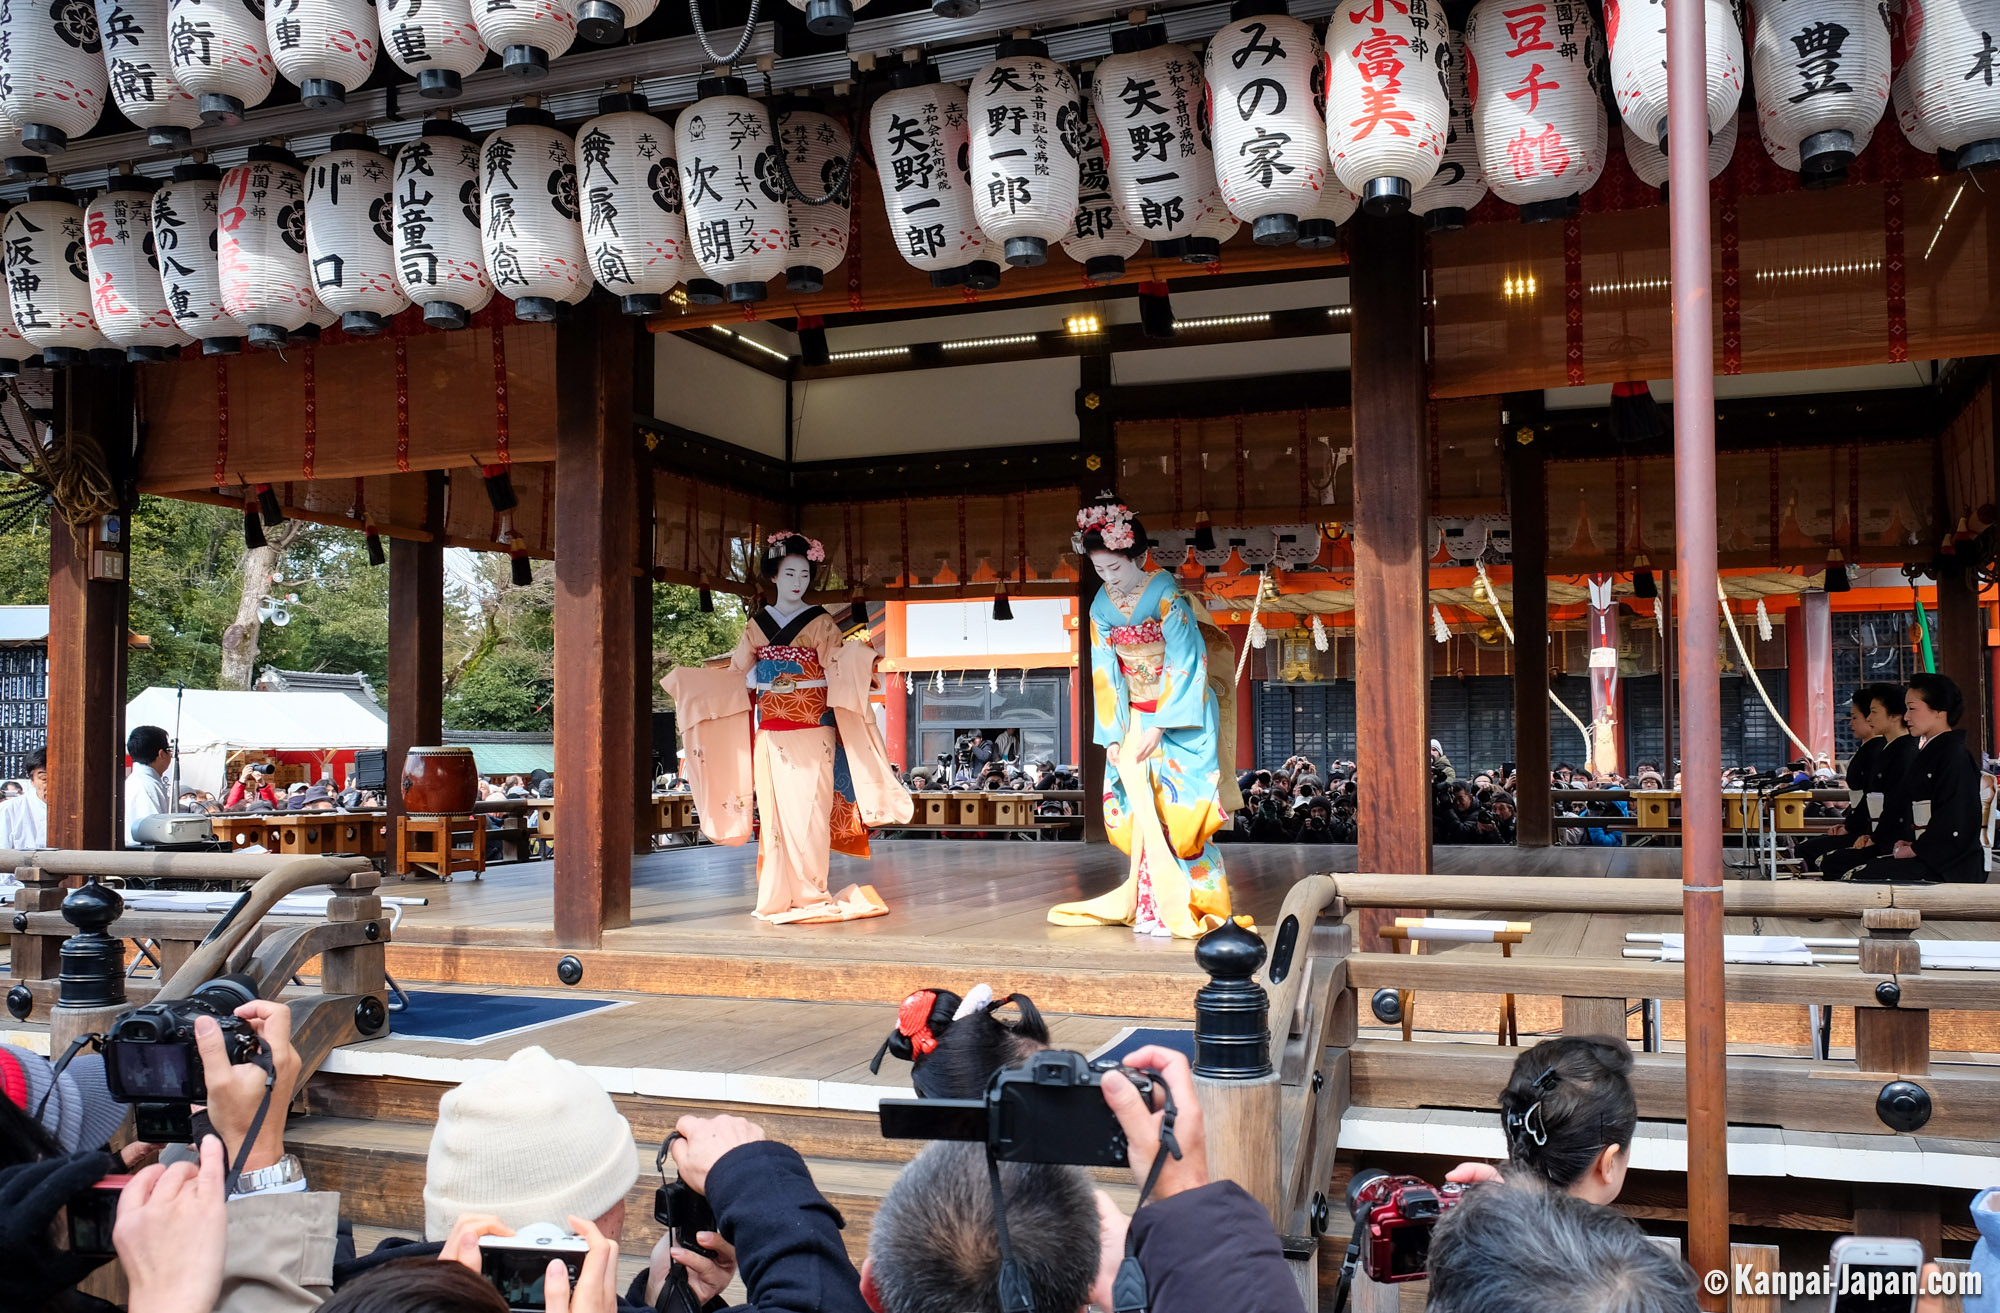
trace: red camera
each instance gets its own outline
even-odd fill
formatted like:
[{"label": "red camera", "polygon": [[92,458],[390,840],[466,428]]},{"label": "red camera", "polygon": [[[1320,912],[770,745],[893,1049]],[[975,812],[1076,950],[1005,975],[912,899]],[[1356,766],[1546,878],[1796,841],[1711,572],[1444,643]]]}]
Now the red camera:
[{"label": "red camera", "polygon": [[1371,1170],[1360,1172],[1351,1180],[1346,1194],[1357,1225],[1362,1264],[1371,1281],[1382,1283],[1411,1281],[1425,1277],[1432,1230],[1444,1213],[1461,1202],[1464,1187],[1454,1182],[1434,1187],[1420,1178]]}]

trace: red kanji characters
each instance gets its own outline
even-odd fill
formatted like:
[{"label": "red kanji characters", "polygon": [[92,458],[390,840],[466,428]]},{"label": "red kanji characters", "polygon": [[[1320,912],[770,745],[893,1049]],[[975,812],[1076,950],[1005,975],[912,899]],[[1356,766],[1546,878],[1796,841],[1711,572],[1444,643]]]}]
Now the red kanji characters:
[{"label": "red kanji characters", "polygon": [[1516,137],[1505,145],[1507,160],[1517,182],[1542,175],[1560,176],[1568,169],[1570,156],[1562,138],[1553,125],[1546,125],[1540,133],[1531,137],[1523,126]]},{"label": "red kanji characters", "polygon": [[1542,35],[1547,21],[1546,6],[1541,2],[1502,12],[1509,35],[1515,42],[1515,48],[1504,53],[1511,58],[1537,51],[1553,51],[1555,46]]},{"label": "red kanji characters", "polygon": [[1524,96],[1529,98],[1528,111],[1533,112],[1538,111],[1539,93],[1544,90],[1559,90],[1560,83],[1552,80],[1546,81],[1540,80],[1545,71],[1541,64],[1535,62],[1516,90],[1505,93],[1507,98],[1517,101]]}]

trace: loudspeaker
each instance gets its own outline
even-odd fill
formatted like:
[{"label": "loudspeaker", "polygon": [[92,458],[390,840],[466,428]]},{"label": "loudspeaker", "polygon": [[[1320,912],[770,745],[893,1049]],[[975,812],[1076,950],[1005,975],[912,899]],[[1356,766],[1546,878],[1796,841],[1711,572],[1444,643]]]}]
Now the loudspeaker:
[{"label": "loudspeaker", "polygon": [[385,791],[387,782],[386,749],[362,749],[356,750],[351,787],[374,791]]},{"label": "loudspeaker", "polygon": [[656,711],[652,712],[652,746],[655,775],[667,772],[678,773],[677,723],[674,711]]}]

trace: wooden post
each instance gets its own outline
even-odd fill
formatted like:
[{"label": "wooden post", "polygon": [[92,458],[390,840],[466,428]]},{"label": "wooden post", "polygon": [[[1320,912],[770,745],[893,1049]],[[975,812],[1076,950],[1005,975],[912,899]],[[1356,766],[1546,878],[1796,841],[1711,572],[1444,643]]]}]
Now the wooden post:
[{"label": "wooden post", "polygon": [[[1432,870],[1431,836],[1432,790],[1429,759],[1428,448],[1423,300],[1426,295],[1421,224],[1414,216],[1377,217],[1364,214],[1352,221],[1349,274],[1352,309],[1352,403],[1355,439],[1354,500],[1357,770],[1361,781],[1357,863],[1362,872],[1424,874]],[[1381,950],[1376,932],[1406,910],[1382,908],[1361,912],[1359,951]]]},{"label": "wooden post", "polygon": [[1264,987],[1253,978],[1266,959],[1266,945],[1253,933],[1232,920],[1208,933],[1196,944],[1196,960],[1211,980],[1196,993],[1194,1079],[1204,1118],[1210,1178],[1234,1181],[1261,1203],[1279,1228],[1291,1220],[1281,1192],[1280,1076],[1271,1059],[1269,1003]]},{"label": "wooden post", "polygon": [[399,476],[391,499],[421,498],[423,525],[435,537],[425,542],[396,538],[388,541],[389,565],[388,711],[385,801],[393,830],[396,819],[405,815],[400,781],[405,755],[410,748],[442,743],[444,503],[447,479],[440,471],[422,474]]},{"label": "wooden post", "polygon": [[[1083,793],[1083,840],[1087,843],[1107,843],[1102,804],[1107,750],[1094,741],[1096,714],[1089,633],[1090,609],[1101,583],[1087,559],[1078,561],[1078,729],[1080,781]],[[1090,505],[1104,489],[1115,487],[1116,465],[1115,419],[1110,406],[1111,375],[1109,354],[1095,351],[1081,356],[1077,407],[1079,442],[1087,468],[1078,488],[1080,505]]]},{"label": "wooden post", "polygon": [[1966,748],[1977,760],[1986,747],[1982,674],[1985,620],[1978,602],[1978,575],[1952,563],[1941,568],[1936,579],[1936,655],[1938,671],[1956,681],[1963,695],[1964,712],[1954,727],[1963,731]]},{"label": "wooden post", "polygon": [[[1514,701],[1517,821],[1516,842],[1518,847],[1547,847],[1551,844],[1553,825],[1550,773],[1547,580],[1546,575],[1547,507],[1545,472],[1531,424],[1509,422],[1502,435],[1511,532],[1514,647]],[[1509,421],[1522,420],[1514,408],[1518,399],[1509,397]],[[1531,438],[1526,444],[1517,441],[1516,428]]]},{"label": "wooden post", "polygon": [[88,579],[94,528],[88,524],[73,529],[57,522],[50,533],[48,724],[48,843],[60,848],[109,850],[126,846],[122,819],[124,690],[119,649],[123,645],[126,583]]},{"label": "wooden post", "polygon": [[[638,570],[632,582],[634,656],[633,699],[634,823],[632,850],[635,856],[649,854],[653,848],[656,815],[651,793],[655,776],[652,725],[654,698],[659,691],[653,677],[653,643],[655,508],[654,471],[649,461],[640,456],[633,484],[635,496],[635,535]],[[634,333],[632,407],[635,417],[654,415],[654,365],[656,352],[652,333]],[[672,745],[660,769],[673,770]]]},{"label": "wooden post", "polygon": [[1799,604],[1786,619],[1787,664],[1792,674],[1788,689],[1789,717],[1793,728],[1811,747],[1813,756],[1832,758],[1835,750],[1835,696],[1833,686],[1830,597],[1823,590],[1809,590],[1799,595]]},{"label": "wooden post", "polygon": [[557,327],[556,378],[557,393],[555,667],[556,849],[555,862],[555,939],[563,947],[597,947],[605,929],[629,924],[634,812],[635,657],[633,568],[639,557],[632,486],[639,476],[633,415],[633,321],[599,298],[579,308],[574,319]]}]

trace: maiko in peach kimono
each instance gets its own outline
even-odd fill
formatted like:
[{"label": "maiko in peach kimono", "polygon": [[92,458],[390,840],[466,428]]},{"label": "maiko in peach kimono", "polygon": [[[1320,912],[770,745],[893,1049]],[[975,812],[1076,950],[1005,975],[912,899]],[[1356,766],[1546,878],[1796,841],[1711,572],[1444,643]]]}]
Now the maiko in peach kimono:
[{"label": "maiko in peach kimono", "polygon": [[888,909],[870,886],[853,885],[829,894],[830,853],[869,857],[869,824],[899,824],[910,819],[912,801],[892,772],[868,701],[875,651],[866,644],[844,644],[833,620],[821,607],[809,607],[784,624],[767,608],[753,615],[725,669],[678,669],[662,682],[675,699],[688,749],[688,771],[704,832],[717,844],[740,844],[749,838],[752,797],[759,832],[756,917],[781,923],[847,919],[881,914]]}]

